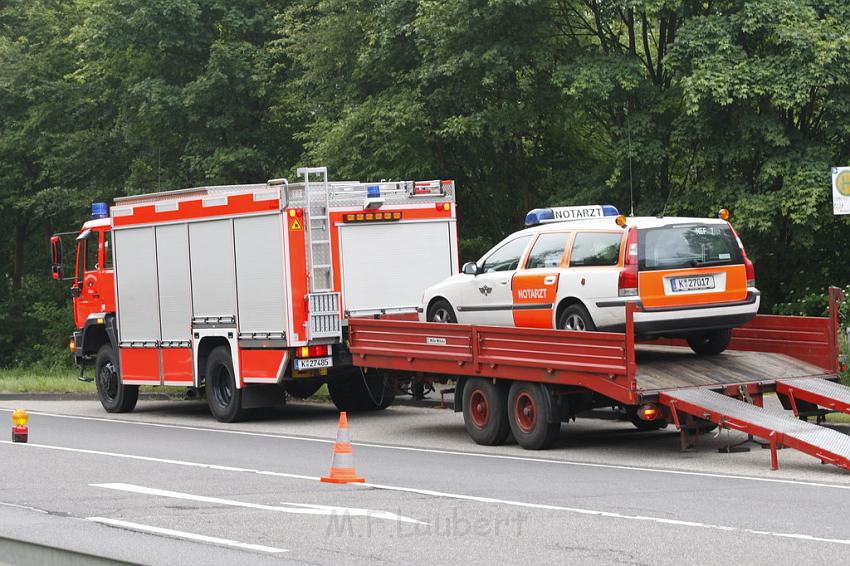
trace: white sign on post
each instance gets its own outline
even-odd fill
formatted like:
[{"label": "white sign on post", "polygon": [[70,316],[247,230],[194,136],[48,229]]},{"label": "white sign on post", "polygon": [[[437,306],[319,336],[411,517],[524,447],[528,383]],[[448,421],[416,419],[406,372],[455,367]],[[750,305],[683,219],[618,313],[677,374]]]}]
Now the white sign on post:
[{"label": "white sign on post", "polygon": [[850,214],[850,167],[832,167],[832,184],[833,206],[835,215]]}]

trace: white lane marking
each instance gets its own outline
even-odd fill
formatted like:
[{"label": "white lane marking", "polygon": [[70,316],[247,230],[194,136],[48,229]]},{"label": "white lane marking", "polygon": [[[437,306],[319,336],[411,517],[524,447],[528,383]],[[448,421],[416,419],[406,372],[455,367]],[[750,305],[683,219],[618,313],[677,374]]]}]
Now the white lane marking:
[{"label": "white lane marking", "polygon": [[[622,515],[616,513],[508,500],[442,492],[415,488],[366,483],[355,483],[347,485],[355,487],[369,488],[420,494],[428,496],[529,508],[534,509],[565,511],[588,515],[629,520],[644,521],[682,526],[703,528],[785,538],[850,545],[850,540],[821,538],[803,534],[783,533],[716,525],[656,517]],[[16,446],[52,449],[63,451],[133,459],[154,462],[229,471],[253,473],[278,477],[318,481],[320,478],[301,475],[226,466],[213,465],[116,453],[44,445],[16,443]],[[12,444],[12,441],[0,441],[5,444]]]},{"label": "white lane marking", "polygon": [[6,502],[0,502],[0,506],[4,506],[32,511],[38,512],[39,513],[48,514],[48,511],[29,506]]},{"label": "white lane marking", "polygon": [[325,516],[335,515],[346,516],[359,516],[407,523],[429,525],[421,521],[386,511],[374,511],[367,509],[317,505],[285,504],[293,506],[289,507],[275,506],[235,500],[197,495],[188,493],[165,490],[123,483],[107,483],[103,484],[89,484],[90,486],[126,492],[222,505],[294,514]]},{"label": "white lane marking", "polygon": [[728,526],[658,517],[637,515],[628,515],[612,512],[545,504],[540,504],[492,498],[449,493],[422,489],[366,483],[350,484],[362,487],[407,492],[436,497],[528,508],[568,512],[578,514],[633,521],[724,531],[802,540],[846,545],[850,545],[850,540],[816,537],[804,534],[776,532]]},{"label": "white lane marking", "polygon": [[288,549],[283,549],[261,545],[247,543],[226,539],[147,525],[121,520],[98,517],[86,517],[87,521],[148,533],[156,534],[202,542],[273,554],[278,553],[288,552]]},{"label": "white lane marking", "polygon": [[[771,478],[731,474],[727,474],[623,465],[583,462],[494,454],[412,447],[386,444],[351,442],[355,446],[371,448],[483,458],[583,467],[675,475],[703,477],[792,485],[850,490],[850,484],[834,484],[802,480]],[[57,414],[42,412],[31,412],[28,414],[62,418],[97,421],[155,427],[270,438],[331,444],[335,443],[335,440],[311,437],[252,432],[156,423],[150,423],[118,419]],[[11,411],[11,409],[0,408],[0,411]],[[0,441],[9,444],[11,441]]]}]

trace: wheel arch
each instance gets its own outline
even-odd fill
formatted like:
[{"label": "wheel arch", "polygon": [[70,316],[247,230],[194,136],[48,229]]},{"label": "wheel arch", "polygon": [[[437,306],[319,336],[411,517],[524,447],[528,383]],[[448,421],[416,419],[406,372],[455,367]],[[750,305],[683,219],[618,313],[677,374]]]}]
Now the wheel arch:
[{"label": "wheel arch", "polygon": [[570,306],[578,304],[587,309],[587,305],[580,299],[571,295],[560,300],[555,311],[555,317],[553,323],[553,327],[557,329],[558,327],[558,322],[563,312]]},{"label": "wheel arch", "polygon": [[[226,338],[222,336],[205,336],[198,341],[197,350],[197,361],[196,374],[198,378],[197,386],[199,386],[205,377],[207,362],[210,354],[216,347],[223,346],[230,350],[231,346],[230,341]],[[239,383],[238,377],[236,378],[237,384]]]}]

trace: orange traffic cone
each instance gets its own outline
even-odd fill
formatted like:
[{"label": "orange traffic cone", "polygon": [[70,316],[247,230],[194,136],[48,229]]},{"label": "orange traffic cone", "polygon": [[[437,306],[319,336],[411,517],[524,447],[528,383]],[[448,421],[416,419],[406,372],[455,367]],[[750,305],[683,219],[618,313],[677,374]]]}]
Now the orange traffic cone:
[{"label": "orange traffic cone", "polygon": [[341,412],[339,421],[337,438],[334,450],[331,468],[329,475],[321,477],[321,482],[338,483],[344,483],[365,482],[365,479],[357,476],[354,466],[352,447],[348,429],[347,416],[346,412]]}]

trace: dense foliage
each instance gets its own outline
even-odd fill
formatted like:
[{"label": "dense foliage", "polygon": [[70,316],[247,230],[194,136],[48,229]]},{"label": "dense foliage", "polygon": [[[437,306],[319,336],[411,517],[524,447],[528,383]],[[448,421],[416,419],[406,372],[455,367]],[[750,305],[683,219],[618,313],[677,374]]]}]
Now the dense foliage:
[{"label": "dense foliage", "polygon": [[50,232],[77,228],[92,200],[199,184],[255,181],[292,174],[298,165],[327,164],[334,178],[453,178],[458,181],[463,255],[470,259],[519,226],[525,211],[538,205],[607,202],[639,214],[713,215],[720,206],[728,207],[756,265],[767,308],[819,310],[818,294],[830,283],[844,285],[850,275],[850,249],[841,243],[849,221],[830,212],[830,165],[847,165],[850,148],[850,3],[841,0],[281,0],[7,0],[0,5],[0,209],[5,237],[0,244],[4,272],[0,302],[0,366],[64,359],[60,351],[71,326],[67,290],[53,286],[47,277],[46,242]]}]

